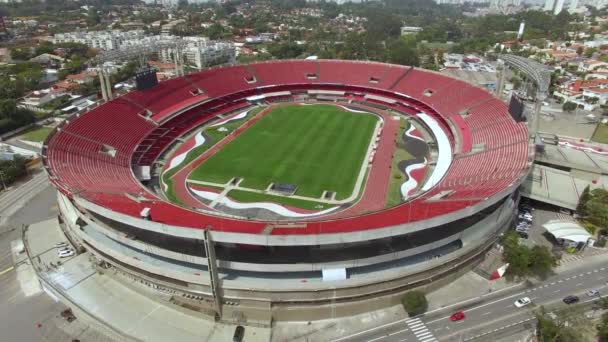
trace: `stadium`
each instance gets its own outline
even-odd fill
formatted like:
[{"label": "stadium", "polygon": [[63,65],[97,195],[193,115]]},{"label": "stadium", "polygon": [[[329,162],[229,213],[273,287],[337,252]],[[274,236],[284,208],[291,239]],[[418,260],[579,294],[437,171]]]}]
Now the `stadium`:
[{"label": "stadium", "polygon": [[439,286],[475,265],[513,220],[519,197],[518,188],[530,169],[533,154],[526,125],[513,118],[505,103],[486,91],[459,80],[417,68],[379,63],[335,60],[288,60],[213,68],[162,82],[147,89],[134,91],[70,117],[51,134],[43,146],[43,158],[51,183],[57,188],[61,225],[70,241],[92,253],[99,268],[130,281],[138,281],[182,308],[241,323],[262,324],[276,320],[307,320],[346,315],[398,303],[402,294],[411,288]]}]

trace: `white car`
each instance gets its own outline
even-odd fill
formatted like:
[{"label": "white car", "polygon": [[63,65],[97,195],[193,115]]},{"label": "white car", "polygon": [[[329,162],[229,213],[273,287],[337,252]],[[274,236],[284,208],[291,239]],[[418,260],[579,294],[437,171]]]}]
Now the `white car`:
[{"label": "white car", "polygon": [[586,295],[589,297],[595,297],[600,295],[598,294],[600,294],[598,290],[593,289],[588,291],[587,290]]},{"label": "white car", "polygon": [[68,246],[67,243],[62,241],[63,242],[59,242],[55,244],[55,247],[59,248],[63,247],[67,247]]},{"label": "white car", "polygon": [[514,303],[514,305],[518,308],[520,308],[528,305],[531,303],[531,299],[528,297],[524,297],[517,299]]},{"label": "white car", "polygon": [[58,251],[58,256],[61,258],[69,257],[74,255],[76,253],[73,250],[70,249],[66,250]]}]

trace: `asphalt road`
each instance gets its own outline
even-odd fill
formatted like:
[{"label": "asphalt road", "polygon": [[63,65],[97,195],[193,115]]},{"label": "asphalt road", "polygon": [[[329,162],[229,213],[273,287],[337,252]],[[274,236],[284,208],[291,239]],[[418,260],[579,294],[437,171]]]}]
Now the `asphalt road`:
[{"label": "asphalt road", "polygon": [[[402,320],[376,327],[365,331],[358,332],[333,341],[338,342],[352,341],[361,342],[405,342],[466,341],[486,341],[495,340],[511,333],[533,328],[535,324],[533,310],[540,306],[551,307],[566,306],[560,301],[568,295],[579,295],[582,303],[596,299],[587,297],[585,293],[591,289],[598,289],[602,295],[608,295],[608,263],[597,261],[592,264],[584,264],[579,268],[552,276],[545,281],[529,286],[514,286],[503,291],[486,294],[449,307],[436,310],[419,317]],[[515,300],[522,297],[528,297],[532,300],[532,304],[523,308],[516,308],[513,304]],[[467,317],[463,320],[458,322],[451,322],[449,316],[458,311],[463,311]]]},{"label": "asphalt road", "polygon": [[70,341],[69,337],[55,325],[56,318],[64,306],[56,302],[43,291],[35,293],[25,293],[22,287],[23,273],[17,272],[21,266],[15,265],[11,248],[11,242],[21,238],[21,224],[33,223],[57,216],[55,191],[48,183],[45,175],[41,173],[28,182],[0,196],[0,214],[3,218],[4,228],[0,233],[0,323],[0,341]]}]

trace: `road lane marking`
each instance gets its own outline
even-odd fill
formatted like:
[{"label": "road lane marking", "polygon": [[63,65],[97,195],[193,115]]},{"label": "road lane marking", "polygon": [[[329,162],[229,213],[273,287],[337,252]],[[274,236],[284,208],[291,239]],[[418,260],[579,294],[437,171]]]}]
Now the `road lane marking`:
[{"label": "road lane marking", "polygon": [[[405,322],[409,325],[414,323],[420,321],[420,317],[416,318],[408,318],[388,323],[375,327],[333,340],[333,342],[338,342],[353,338],[354,337],[393,325]],[[528,291],[521,291],[521,292],[510,295],[466,310],[463,312],[468,312],[479,309],[483,307],[515,297],[520,296]],[[460,305],[478,298],[483,298],[490,295],[490,294],[465,300],[432,310],[425,313],[428,314],[439,311],[444,311],[448,308]],[[523,285],[520,283],[493,292],[491,295],[518,287]],[[443,320],[447,319],[451,316],[448,315],[425,323],[428,325]],[[541,286],[539,285],[535,290],[551,286],[548,284]],[[585,273],[581,273],[580,275],[570,277],[572,278],[579,277],[583,277]],[[450,327],[446,326],[446,330],[450,330]],[[555,281],[551,284],[555,285]],[[532,298],[533,300],[537,298]]]},{"label": "road lane marking", "polygon": [[429,338],[427,337],[432,337],[432,333],[430,331],[426,331],[426,332],[419,334],[418,334],[415,336],[419,339]]},{"label": "road lane marking", "polygon": [[388,336],[391,336],[401,333],[408,331],[407,327],[406,329],[400,330],[389,334]]},{"label": "road lane marking", "polygon": [[0,271],[0,275],[4,275],[4,274],[9,272],[13,270],[14,268],[14,266],[11,266],[6,269],[2,271]]},{"label": "road lane marking", "polygon": [[423,326],[414,327],[416,328],[410,327],[413,332],[415,333],[422,330],[426,330],[426,326],[422,325]]},{"label": "road lane marking", "polygon": [[370,342],[376,341],[378,340],[386,338],[384,337],[386,336],[382,336],[378,337],[367,341]]},{"label": "road lane marking", "polygon": [[561,291],[560,289],[553,291],[553,293],[557,293]]},{"label": "road lane marking", "polygon": [[584,284],[582,283],[579,283],[575,284],[575,286],[580,286]]},{"label": "road lane marking", "polygon": [[424,323],[418,323],[414,325],[407,325],[413,330],[418,330],[420,328],[424,328]]},{"label": "road lane marking", "polygon": [[492,311],[481,314],[483,315],[489,315],[491,312]]}]

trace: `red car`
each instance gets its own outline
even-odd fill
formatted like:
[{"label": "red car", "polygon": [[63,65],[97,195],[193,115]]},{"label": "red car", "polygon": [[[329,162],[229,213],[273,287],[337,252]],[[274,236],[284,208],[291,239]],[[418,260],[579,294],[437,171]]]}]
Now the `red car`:
[{"label": "red car", "polygon": [[464,312],[460,311],[450,316],[450,320],[453,321],[459,321],[465,318],[465,316]]}]

